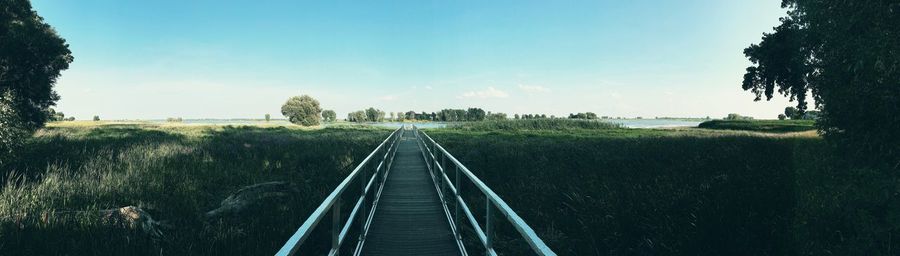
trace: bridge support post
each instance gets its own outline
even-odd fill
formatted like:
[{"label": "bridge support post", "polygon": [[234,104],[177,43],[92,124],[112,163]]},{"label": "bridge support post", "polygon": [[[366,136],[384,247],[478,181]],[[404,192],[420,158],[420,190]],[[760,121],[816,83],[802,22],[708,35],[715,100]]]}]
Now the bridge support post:
[{"label": "bridge support post", "polygon": [[461,236],[462,232],[460,229],[459,220],[460,209],[459,204],[459,200],[461,197],[461,191],[462,187],[460,183],[460,178],[459,167],[455,165],[455,184],[456,192],[454,200],[454,225],[457,232],[457,240],[462,240]]},{"label": "bridge support post", "polygon": [[332,208],[332,251],[335,253],[332,255],[339,255],[340,246],[339,245],[339,235],[341,231],[340,228],[340,217],[341,201],[339,197],[335,202]]},{"label": "bridge support post", "polygon": [[486,231],[485,233],[486,237],[486,241],[485,246],[486,250],[485,255],[492,255],[491,253],[493,245],[493,235],[494,231],[492,217],[492,209],[491,211],[492,205],[490,199],[487,195],[486,198],[486,216],[485,227]]}]

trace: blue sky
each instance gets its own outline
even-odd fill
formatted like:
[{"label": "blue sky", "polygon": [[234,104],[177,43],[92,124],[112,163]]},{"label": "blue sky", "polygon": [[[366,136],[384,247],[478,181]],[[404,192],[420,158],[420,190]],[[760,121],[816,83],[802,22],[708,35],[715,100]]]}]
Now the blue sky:
[{"label": "blue sky", "polygon": [[266,112],[278,116],[281,104],[291,95],[309,94],[319,99],[324,108],[336,110],[341,118],[348,112],[372,106],[389,112],[413,110],[435,111],[444,108],[481,107],[495,112],[563,114],[590,111],[601,115],[633,117],[638,116],[720,117],[733,112],[773,119],[789,102],[781,97],[769,102],[752,102],[753,95],[740,89],[741,76],[749,63],[742,55],[743,48],[759,40],[784,14],[779,0],[489,1],[197,1],[33,0],[34,7],[70,44],[76,61],[63,74],[56,88],[62,97],[58,109],[83,120],[97,114],[106,119],[215,118],[261,118]]}]

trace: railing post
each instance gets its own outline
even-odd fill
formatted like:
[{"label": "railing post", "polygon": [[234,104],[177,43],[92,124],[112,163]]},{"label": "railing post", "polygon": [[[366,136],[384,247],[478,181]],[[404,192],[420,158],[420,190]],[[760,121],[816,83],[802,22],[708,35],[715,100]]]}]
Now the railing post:
[{"label": "railing post", "polygon": [[486,242],[485,246],[486,250],[485,255],[491,255],[490,253],[492,249],[493,243],[493,235],[494,231],[492,225],[493,227],[492,214],[492,209],[491,211],[492,205],[489,196],[486,195],[486,222],[485,226],[486,232],[485,231],[486,238]]},{"label": "railing post", "polygon": [[338,198],[337,199],[332,207],[332,214],[333,218],[332,223],[332,250],[336,253],[333,255],[339,255],[339,235],[341,230],[340,225],[340,220],[341,200],[342,199]]},{"label": "railing post", "polygon": [[461,235],[462,231],[460,230],[459,219],[460,210],[459,203],[461,196],[461,189],[462,187],[459,180],[460,175],[459,174],[459,167],[455,165],[455,184],[456,192],[454,200],[454,221],[455,229],[457,232],[457,240],[462,240]]}]

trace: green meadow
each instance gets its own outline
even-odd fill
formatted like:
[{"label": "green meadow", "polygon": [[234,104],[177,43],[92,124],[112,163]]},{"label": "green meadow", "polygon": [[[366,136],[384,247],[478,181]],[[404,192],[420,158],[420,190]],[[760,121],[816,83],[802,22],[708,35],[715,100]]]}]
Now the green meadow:
[{"label": "green meadow", "polygon": [[[842,162],[815,132],[765,132],[688,128],[658,129],[629,129],[596,121],[547,120],[498,121],[456,124],[448,128],[425,130],[510,204],[552,249],[562,255],[800,255],[845,254],[889,255],[895,238],[889,231],[898,218],[897,209],[879,207],[892,197],[881,193],[898,181],[873,170],[851,168]],[[359,125],[331,126],[327,128],[298,128],[294,126],[219,126],[74,122],[52,124],[29,139],[27,151],[2,174],[5,181],[0,190],[0,251],[16,255],[72,254],[87,255],[272,255],[341,179],[390,133],[390,129]],[[272,181],[288,182],[298,189],[300,195],[273,206],[230,217],[210,219],[203,214],[218,207],[221,201],[242,187]],[[149,235],[138,228],[111,224],[98,218],[98,211],[128,206],[140,207],[159,222],[160,235]],[[527,247],[508,225],[499,224],[496,245],[505,256],[525,254]],[[464,193],[475,189],[464,182],[462,191],[474,212],[480,213],[484,198]],[[463,229],[465,237],[473,238],[471,229]]]},{"label": "green meadow", "polygon": [[[78,123],[53,123],[28,141],[27,151],[3,173],[5,182],[0,189],[0,253],[7,255],[272,255],[320,202],[350,170],[389,134],[391,130],[368,127],[341,127],[314,129],[276,126],[264,127],[197,126],[177,125]],[[299,191],[292,201],[226,218],[209,219],[203,214],[218,207],[221,201],[244,186],[271,181],[290,182]],[[99,218],[98,210],[138,206],[160,222],[161,237],[148,235],[140,229],[111,225]]]}]

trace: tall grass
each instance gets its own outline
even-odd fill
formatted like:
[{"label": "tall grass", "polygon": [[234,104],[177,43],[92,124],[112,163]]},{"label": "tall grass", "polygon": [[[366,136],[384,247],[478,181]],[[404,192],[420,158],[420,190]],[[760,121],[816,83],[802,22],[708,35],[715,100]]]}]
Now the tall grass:
[{"label": "tall grass", "polygon": [[[735,132],[704,135],[702,130],[691,131],[629,130],[627,134],[586,131],[564,134],[547,131],[481,132],[448,129],[427,131],[495,191],[537,231],[539,235],[560,255],[893,255],[900,241],[894,233],[900,230],[900,208],[897,199],[898,179],[872,170],[856,169],[846,165],[817,137],[777,136]],[[510,227],[501,228],[496,244],[511,255],[525,254],[526,247]],[[470,193],[467,200],[473,202],[483,200]]]},{"label": "tall grass", "polygon": [[[266,128],[250,127],[201,127],[130,125],[105,125],[49,128],[38,133],[28,144],[28,149],[17,162],[3,168],[6,182],[0,189],[0,253],[4,255],[160,255],[272,255],[340,180],[388,134],[389,130],[370,128],[330,128],[314,130],[304,130],[281,127]],[[269,181],[287,181],[295,185],[300,192],[300,198],[271,209],[233,218],[209,220],[202,214],[217,207],[222,199],[244,186]],[[137,231],[108,225],[97,218],[97,211],[129,205],[141,207],[157,219],[167,223],[163,238],[154,238]]]},{"label": "tall grass", "polygon": [[489,120],[477,122],[466,122],[453,124],[449,127],[463,130],[482,131],[509,131],[532,130],[585,130],[606,129],[621,128],[622,126],[618,124],[594,120],[558,119],[517,119],[515,120]]},{"label": "tall grass", "polygon": [[747,131],[770,132],[782,133],[791,132],[799,132],[816,130],[815,121],[813,120],[711,120],[699,124],[699,128],[723,130],[738,130]]}]

